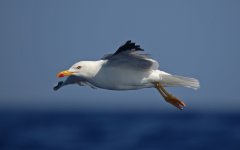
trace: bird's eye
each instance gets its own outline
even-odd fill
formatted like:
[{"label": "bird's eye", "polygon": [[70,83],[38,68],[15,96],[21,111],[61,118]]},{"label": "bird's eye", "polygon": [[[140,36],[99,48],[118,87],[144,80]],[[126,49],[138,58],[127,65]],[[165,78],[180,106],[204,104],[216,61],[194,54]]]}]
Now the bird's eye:
[{"label": "bird's eye", "polygon": [[79,69],[82,67],[80,66],[75,67],[78,69]]}]

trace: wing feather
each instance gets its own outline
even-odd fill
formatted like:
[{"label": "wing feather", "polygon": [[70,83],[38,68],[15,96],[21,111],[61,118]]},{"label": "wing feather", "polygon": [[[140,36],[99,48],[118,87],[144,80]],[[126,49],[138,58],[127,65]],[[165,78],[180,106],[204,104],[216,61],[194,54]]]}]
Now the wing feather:
[{"label": "wing feather", "polygon": [[140,45],[134,45],[136,44],[130,41],[132,40],[128,40],[127,42],[118,48],[118,50],[112,55],[116,55],[122,52],[128,52],[126,51],[130,52],[139,51],[144,51],[141,47],[140,49]]},{"label": "wing feather", "polygon": [[102,59],[107,59],[108,61],[106,64],[106,66],[111,67],[123,67],[124,69],[128,68],[129,69],[142,70],[157,69],[159,65],[158,62],[150,58],[148,54],[142,54],[137,52],[141,51],[145,51],[139,46],[141,45],[137,45],[129,40],[123,45],[119,47],[117,51],[113,54],[109,54],[104,56]]}]

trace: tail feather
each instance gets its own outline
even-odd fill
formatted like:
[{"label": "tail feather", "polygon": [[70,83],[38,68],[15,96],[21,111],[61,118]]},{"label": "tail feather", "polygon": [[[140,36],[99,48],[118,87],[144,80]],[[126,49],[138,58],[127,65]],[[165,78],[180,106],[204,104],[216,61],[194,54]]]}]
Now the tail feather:
[{"label": "tail feather", "polygon": [[168,74],[170,75],[163,75],[162,77],[162,81],[164,86],[177,86],[191,88],[197,90],[200,86],[200,84],[198,80],[194,78],[185,77],[181,76],[173,75]]}]

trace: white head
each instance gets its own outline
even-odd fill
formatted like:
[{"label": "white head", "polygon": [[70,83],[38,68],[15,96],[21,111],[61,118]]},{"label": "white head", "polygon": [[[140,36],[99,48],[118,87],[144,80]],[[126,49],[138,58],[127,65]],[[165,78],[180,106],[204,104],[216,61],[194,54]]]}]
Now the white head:
[{"label": "white head", "polygon": [[90,61],[81,61],[76,63],[75,64],[68,69],[69,70],[62,71],[56,75],[58,76],[56,77],[64,77],[68,76],[73,75],[85,78],[91,77],[96,71],[96,67],[93,66],[96,66],[94,62]]}]

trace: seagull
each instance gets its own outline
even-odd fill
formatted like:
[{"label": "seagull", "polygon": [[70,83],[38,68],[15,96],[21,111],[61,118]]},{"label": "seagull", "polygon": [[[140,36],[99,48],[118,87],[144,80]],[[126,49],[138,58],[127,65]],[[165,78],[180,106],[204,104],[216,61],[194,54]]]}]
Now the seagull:
[{"label": "seagull", "polygon": [[164,87],[185,87],[194,89],[198,89],[200,87],[200,83],[197,79],[175,75],[170,74],[166,72],[159,70],[159,63],[155,60],[151,58],[148,54],[144,54],[139,51],[144,51],[141,47],[130,40],[129,39],[126,43],[119,47],[115,53],[106,55],[99,60],[95,61],[80,61],[74,64],[67,70],[59,72],[57,75],[58,78],[67,77],[65,81],[61,81],[53,88],[55,91],[59,89],[64,86],[69,85],[76,84],[80,86],[88,86],[94,89],[99,88],[110,90],[135,90],[145,88],[156,88],[168,104],[169,103],[181,110],[186,106],[186,104],[168,92]]}]

